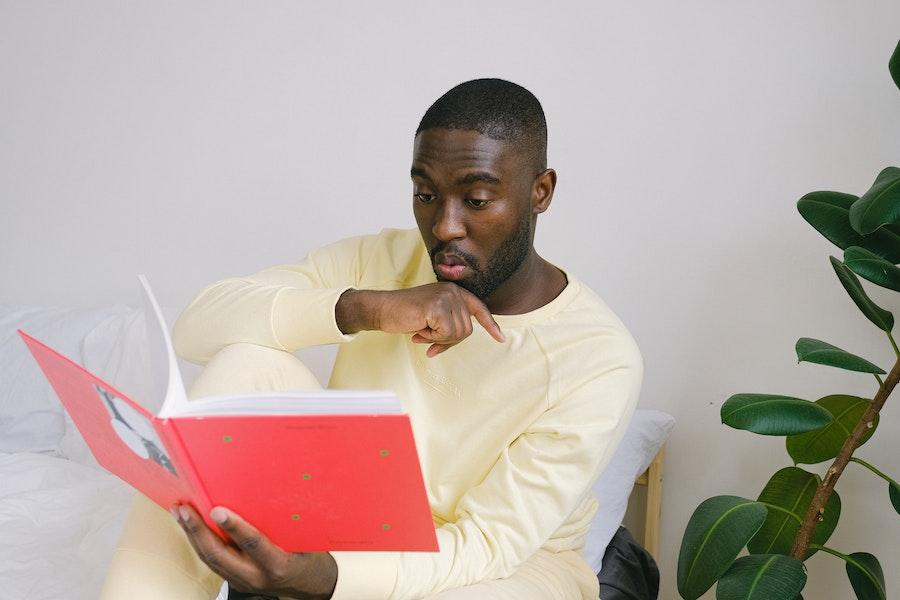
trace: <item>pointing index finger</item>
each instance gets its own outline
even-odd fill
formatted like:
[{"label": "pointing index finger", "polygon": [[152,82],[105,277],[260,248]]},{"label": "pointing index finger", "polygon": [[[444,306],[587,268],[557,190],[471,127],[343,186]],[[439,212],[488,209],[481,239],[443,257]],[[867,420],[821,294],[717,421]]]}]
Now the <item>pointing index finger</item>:
[{"label": "pointing index finger", "polygon": [[465,304],[472,315],[497,342],[505,342],[505,337],[499,325],[497,324],[489,310],[483,302],[473,294],[466,292],[463,296]]}]

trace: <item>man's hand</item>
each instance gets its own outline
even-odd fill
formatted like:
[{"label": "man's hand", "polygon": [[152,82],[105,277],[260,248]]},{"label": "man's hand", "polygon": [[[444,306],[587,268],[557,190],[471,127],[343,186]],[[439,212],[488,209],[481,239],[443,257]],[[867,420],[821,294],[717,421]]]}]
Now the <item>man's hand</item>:
[{"label": "man's hand", "polygon": [[213,531],[209,529],[194,509],[186,505],[175,506],[171,511],[184,530],[197,555],[216,573],[228,581],[230,587],[238,591],[309,600],[327,600],[332,596],[337,580],[337,566],[330,553],[289,553],[282,550],[233,512],[221,507],[214,507],[209,515],[230,537],[234,545],[225,544]]},{"label": "man's hand", "polygon": [[494,339],[501,343],[506,339],[486,305],[472,293],[453,283],[440,282],[405,289],[389,291],[348,290],[342,295],[336,307],[336,320],[341,330],[347,334],[363,330],[377,330],[389,333],[401,333],[412,334],[412,342],[430,344],[425,354],[431,358],[464,340],[473,332],[472,317],[476,319]]}]

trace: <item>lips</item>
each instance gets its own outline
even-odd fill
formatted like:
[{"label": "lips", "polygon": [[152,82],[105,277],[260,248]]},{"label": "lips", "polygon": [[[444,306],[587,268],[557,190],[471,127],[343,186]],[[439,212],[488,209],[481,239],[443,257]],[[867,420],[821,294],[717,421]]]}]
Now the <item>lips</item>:
[{"label": "lips", "polygon": [[445,280],[454,281],[461,279],[464,275],[467,268],[465,265],[449,265],[442,263],[437,263],[436,269],[441,278]]},{"label": "lips", "polygon": [[436,254],[434,258],[435,262],[435,269],[440,277],[444,279],[453,281],[461,279],[468,268],[466,261],[458,256],[441,252]]}]

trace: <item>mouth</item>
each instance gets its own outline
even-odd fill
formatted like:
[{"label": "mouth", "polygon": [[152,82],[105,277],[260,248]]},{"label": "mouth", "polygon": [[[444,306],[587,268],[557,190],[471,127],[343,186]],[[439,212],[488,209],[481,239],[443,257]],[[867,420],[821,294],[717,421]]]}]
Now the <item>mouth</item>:
[{"label": "mouth", "polygon": [[434,256],[434,268],[440,278],[451,281],[456,281],[463,278],[469,268],[465,260],[456,255],[439,252]]}]

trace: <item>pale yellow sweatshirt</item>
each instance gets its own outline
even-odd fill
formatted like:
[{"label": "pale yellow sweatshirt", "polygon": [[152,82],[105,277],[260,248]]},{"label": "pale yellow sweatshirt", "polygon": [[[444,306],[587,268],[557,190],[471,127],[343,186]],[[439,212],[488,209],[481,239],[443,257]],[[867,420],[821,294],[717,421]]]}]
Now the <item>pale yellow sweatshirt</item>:
[{"label": "pale yellow sweatshirt", "polygon": [[291,351],[309,345],[341,343],[329,388],[394,389],[411,419],[440,548],[438,553],[334,552],[339,571],[334,600],[407,600],[480,581],[506,577],[540,548],[556,552],[579,549],[597,505],[589,490],[593,480],[609,460],[637,403],[643,367],[636,344],[618,318],[589,288],[567,273],[568,285],[557,298],[537,310],[521,315],[494,315],[508,341],[498,344],[476,323],[473,335],[433,359],[425,356],[427,345],[411,343],[409,336],[370,331],[346,336],[336,326],[334,308],[341,293],[349,288],[387,290],[417,286],[436,281],[423,241],[416,230],[385,230],[378,235],[353,238],[316,250],[300,263],[266,269],[250,277],[227,279],[205,288],[174,325],[174,342],[179,355],[202,364],[226,344],[248,342]]}]

